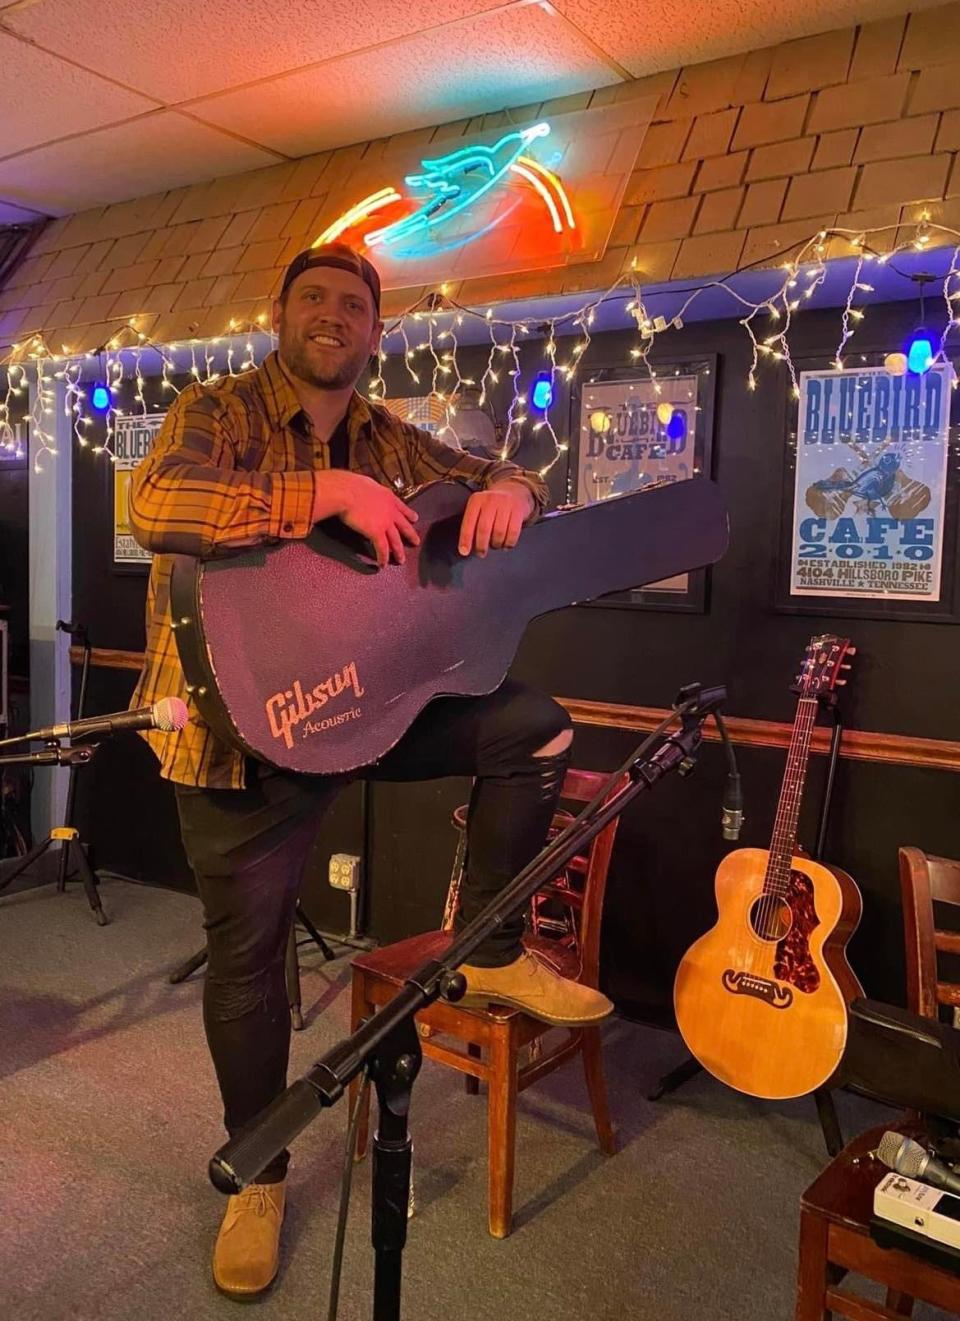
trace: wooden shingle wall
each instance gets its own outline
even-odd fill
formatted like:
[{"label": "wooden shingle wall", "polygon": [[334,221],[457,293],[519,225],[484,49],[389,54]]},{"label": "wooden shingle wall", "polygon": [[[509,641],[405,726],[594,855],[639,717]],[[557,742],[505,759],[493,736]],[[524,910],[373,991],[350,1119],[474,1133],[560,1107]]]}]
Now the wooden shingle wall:
[{"label": "wooden shingle wall", "polygon": [[[960,2],[948,6],[799,40],[511,112],[511,120],[656,95],[658,104],[602,260],[532,273],[466,281],[452,292],[464,303],[485,304],[509,296],[607,288],[634,259],[642,279],[657,282],[731,272],[743,264],[779,264],[790,245],[822,228],[892,226],[878,243],[887,247],[910,233],[921,215],[960,230],[960,58],[955,37],[960,27]],[[393,152],[454,140],[510,121],[504,113],[440,126],[85,212],[52,222],[0,295],[0,346],[41,330],[53,351],[96,348],[128,317],[158,342],[223,334],[231,317],[246,322],[267,311],[285,266],[332,218],[328,200],[362,164],[390,177]],[[416,288],[386,294],[385,313],[400,311],[424,291]]]}]

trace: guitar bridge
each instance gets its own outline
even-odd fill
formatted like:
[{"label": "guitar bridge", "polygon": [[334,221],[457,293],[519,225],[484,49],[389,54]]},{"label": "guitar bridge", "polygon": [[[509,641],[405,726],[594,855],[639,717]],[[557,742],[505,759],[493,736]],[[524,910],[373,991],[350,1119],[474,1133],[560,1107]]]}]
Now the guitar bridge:
[{"label": "guitar bridge", "polygon": [[793,999],[793,990],[789,987],[780,985],[775,981],[746,972],[727,969],[722,976],[722,982],[725,989],[734,994],[749,995],[762,1000],[774,1008],[783,1009],[789,1006]]}]

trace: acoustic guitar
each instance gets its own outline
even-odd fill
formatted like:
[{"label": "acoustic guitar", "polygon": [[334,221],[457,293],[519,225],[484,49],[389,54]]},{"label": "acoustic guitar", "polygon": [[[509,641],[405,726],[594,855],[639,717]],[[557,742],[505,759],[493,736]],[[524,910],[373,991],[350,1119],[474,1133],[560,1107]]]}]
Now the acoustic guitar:
[{"label": "acoustic guitar", "polygon": [[515,550],[463,557],[457,552],[458,531],[470,489],[460,481],[429,483],[409,498],[419,515],[420,547],[407,549],[406,565],[376,568],[366,542],[335,519],[316,525],[309,537],[204,560],[175,555],[171,583],[172,624],[189,693],[204,719],[220,736],[258,759],[288,770],[325,774],[344,773],[376,762],[397,742],[429,700],[442,695],[479,695],[493,691],[505,677],[528,621],[542,613],[711,564],[723,554],[728,540],[728,517],[716,485],[703,478],[694,478],[546,515],[525,530]]},{"label": "acoustic guitar", "polygon": [[799,697],[770,849],[743,848],[728,854],[714,878],[719,920],[683,957],[675,980],[674,1001],[677,1023],[686,1045],[703,1067],[729,1086],[753,1096],[776,1100],[804,1095],[822,1086],[838,1067],[847,1041],[847,1003],[864,993],[846,959],[845,946],[861,920],[862,900],[856,884],[845,872],[797,853],[797,823],[820,696],[834,689],[853,652],[848,639],[825,635],[811,639],[798,681]]}]

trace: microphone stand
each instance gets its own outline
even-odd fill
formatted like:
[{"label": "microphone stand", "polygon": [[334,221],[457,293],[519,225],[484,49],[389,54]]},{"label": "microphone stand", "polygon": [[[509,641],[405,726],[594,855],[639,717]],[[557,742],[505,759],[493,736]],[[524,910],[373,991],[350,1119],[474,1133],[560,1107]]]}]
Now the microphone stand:
[{"label": "microphone stand", "polygon": [[[66,632],[73,639],[78,639],[82,648],[82,663],[76,714],[78,722],[84,717],[92,648],[85,624],[58,620],[57,629]],[[73,829],[73,816],[77,787],[77,765],[82,764],[90,758],[79,758],[70,762],[67,795],[63,827]],[[57,892],[64,893],[68,877],[70,845],[75,842],[77,852],[83,854],[83,846],[75,829],[73,835],[60,849]],[[81,878],[85,873],[81,865]]]},{"label": "microphone stand", "polygon": [[[42,856],[52,844],[59,843],[61,847],[58,891],[63,889],[62,880],[65,876],[70,855],[73,855],[91,909],[98,925],[106,925],[109,921],[102,907],[95,875],[88,861],[76,829],[67,825],[53,828],[48,836],[27,853],[0,881],[0,891],[4,890],[18,876]],[[0,765],[57,765],[70,767],[72,785],[74,768],[89,763],[99,745],[91,740],[75,746],[62,747],[59,739],[49,739],[42,750],[11,755],[0,755]],[[72,808],[72,793],[68,791],[68,808],[67,821]]]},{"label": "microphone stand", "polygon": [[[443,957],[428,962],[409,978],[393,1000],[332,1049],[273,1101],[243,1134],[231,1139],[213,1155],[208,1169],[211,1180],[222,1193],[238,1193],[324,1109],[335,1104],[362,1071],[374,1080],[379,1105],[379,1124],[373,1147],[372,1241],[375,1253],[373,1321],[400,1321],[402,1253],[406,1238],[412,1145],[407,1124],[413,1085],[421,1066],[422,1053],[413,1015],[442,995],[453,1002],[463,997],[467,983],[457,969],[486,937],[526,903],[542,884],[549,880],[635,798],[672,770],[685,774],[694,769],[705,719],[717,710],[727,695],[724,687],[684,689],[671,715],[645,740],[573,822],[552,841],[455,940]],[[625,773],[630,781],[607,802],[604,796]],[[679,719],[680,729],[668,736],[664,731]]]}]

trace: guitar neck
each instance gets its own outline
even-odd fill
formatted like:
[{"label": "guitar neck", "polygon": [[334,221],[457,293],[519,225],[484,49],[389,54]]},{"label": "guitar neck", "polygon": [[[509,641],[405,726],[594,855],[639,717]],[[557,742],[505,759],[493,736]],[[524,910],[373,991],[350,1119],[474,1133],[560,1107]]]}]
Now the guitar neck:
[{"label": "guitar neck", "polygon": [[809,760],[812,735],[817,715],[818,703],[815,698],[800,698],[792,732],[777,811],[764,884],[764,893],[785,895],[789,884],[792,860],[796,849],[797,825]]}]

